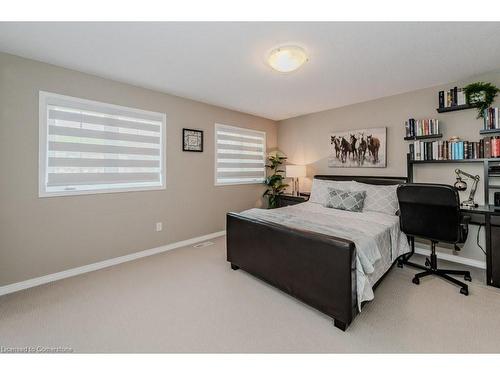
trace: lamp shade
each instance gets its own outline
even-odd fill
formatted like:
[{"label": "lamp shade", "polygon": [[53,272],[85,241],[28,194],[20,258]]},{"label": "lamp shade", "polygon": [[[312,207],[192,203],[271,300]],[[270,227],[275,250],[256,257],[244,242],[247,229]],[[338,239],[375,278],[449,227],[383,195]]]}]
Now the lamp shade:
[{"label": "lamp shade", "polygon": [[305,177],[306,175],[306,166],[300,165],[286,165],[285,168],[286,177],[292,178],[301,177]]}]

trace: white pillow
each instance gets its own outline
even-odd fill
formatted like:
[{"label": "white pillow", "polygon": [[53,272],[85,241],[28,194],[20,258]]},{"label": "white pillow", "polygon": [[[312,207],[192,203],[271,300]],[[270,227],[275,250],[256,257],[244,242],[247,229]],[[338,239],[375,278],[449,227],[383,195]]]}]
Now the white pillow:
[{"label": "white pillow", "polygon": [[339,190],[348,191],[352,191],[354,187],[354,181],[339,181],[327,180],[313,179],[311,190],[311,194],[308,202],[314,203],[318,203],[324,206],[326,205],[329,199],[329,192],[328,188],[333,188]]},{"label": "white pillow", "polygon": [[366,196],[364,204],[363,211],[374,211],[384,213],[384,214],[395,215],[399,209],[399,205],[396,190],[399,185],[377,185],[354,182],[354,190],[362,190],[366,191]]}]

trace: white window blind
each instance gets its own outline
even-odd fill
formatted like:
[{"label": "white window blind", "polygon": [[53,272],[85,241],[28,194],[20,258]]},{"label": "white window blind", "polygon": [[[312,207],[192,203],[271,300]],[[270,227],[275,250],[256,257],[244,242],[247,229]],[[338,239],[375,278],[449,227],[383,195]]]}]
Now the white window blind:
[{"label": "white window blind", "polygon": [[40,107],[39,142],[39,196],[52,196],[142,190],[165,189],[165,146],[166,120],[164,114],[146,111],[49,93],[40,91],[39,103]]},{"label": "white window blind", "polygon": [[265,162],[266,144],[266,133],[259,131],[219,124],[215,124],[215,147],[216,151],[215,164],[215,184],[220,185],[237,184],[262,183],[266,176]]}]

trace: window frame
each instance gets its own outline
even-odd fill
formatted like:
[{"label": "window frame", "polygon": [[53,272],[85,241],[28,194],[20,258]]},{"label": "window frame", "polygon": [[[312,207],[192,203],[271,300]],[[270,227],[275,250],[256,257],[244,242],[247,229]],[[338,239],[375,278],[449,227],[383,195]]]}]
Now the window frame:
[{"label": "window frame", "polygon": [[[38,145],[39,149],[38,158],[38,198],[65,196],[102,194],[111,193],[132,192],[162,190],[166,190],[166,159],[167,135],[166,114],[129,107],[75,97],[44,91],[39,91],[39,136]],[[48,113],[47,108],[51,101],[75,103],[95,111],[99,108],[104,108],[110,111],[106,113],[145,115],[161,119],[160,140],[160,185],[156,186],[133,186],[113,188],[105,188],[86,190],[48,191],[46,189],[48,161]]]},{"label": "window frame", "polygon": [[[266,163],[267,149],[267,132],[243,127],[239,127],[216,122],[214,128],[214,185],[217,186],[245,185],[259,184],[263,184],[267,175]],[[254,132],[263,134],[263,147],[264,169],[264,174],[263,181],[261,182],[248,181],[232,182],[221,183],[217,182],[217,157],[218,153],[217,137],[217,130],[218,126],[235,129],[241,129]]]}]

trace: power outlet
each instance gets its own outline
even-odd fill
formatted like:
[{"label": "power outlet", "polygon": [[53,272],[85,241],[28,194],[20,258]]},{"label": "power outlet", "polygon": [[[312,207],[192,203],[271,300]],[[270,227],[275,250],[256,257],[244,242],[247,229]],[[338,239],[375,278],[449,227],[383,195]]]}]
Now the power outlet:
[{"label": "power outlet", "polygon": [[162,231],[162,222],[157,222],[156,225],[156,231],[158,232]]}]

